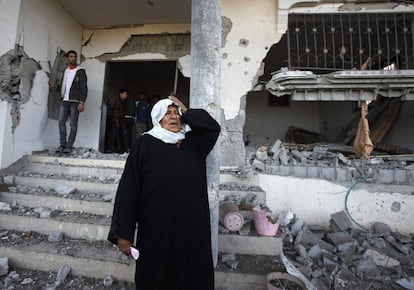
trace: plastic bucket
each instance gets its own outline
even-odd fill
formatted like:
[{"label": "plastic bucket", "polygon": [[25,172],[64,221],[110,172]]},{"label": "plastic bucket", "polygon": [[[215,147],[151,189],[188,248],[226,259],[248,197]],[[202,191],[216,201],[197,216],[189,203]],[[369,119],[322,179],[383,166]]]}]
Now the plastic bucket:
[{"label": "plastic bucket", "polygon": [[259,235],[272,237],[276,235],[279,225],[279,223],[271,223],[267,217],[268,216],[268,212],[260,210],[255,210],[253,211],[254,217],[254,222],[256,231]]}]

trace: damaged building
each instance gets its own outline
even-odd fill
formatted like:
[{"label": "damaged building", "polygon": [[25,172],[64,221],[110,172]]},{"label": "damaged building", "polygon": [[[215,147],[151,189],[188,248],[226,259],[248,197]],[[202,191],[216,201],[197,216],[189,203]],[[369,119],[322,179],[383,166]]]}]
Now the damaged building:
[{"label": "damaged building", "polygon": [[[232,0],[213,1],[205,7],[194,0],[160,1],[0,0],[0,169],[5,170],[23,157],[38,152],[53,151],[59,144],[58,120],[59,95],[48,87],[48,81],[59,84],[65,67],[65,52],[72,49],[78,52],[80,66],[85,69],[88,77],[88,95],[85,110],[80,116],[75,146],[82,156],[91,158],[88,149],[100,152],[99,157],[106,152],[112,105],[121,87],[128,89],[134,97],[142,90],[150,97],[155,95],[166,96],[173,90],[186,105],[205,108],[220,121],[222,129],[220,139],[208,162],[211,186],[210,198],[215,233],[219,224],[218,203],[232,194],[233,188],[256,188],[258,200],[275,213],[289,210],[306,223],[328,227],[331,214],[347,209],[353,220],[366,227],[381,222],[403,233],[413,233],[414,183],[414,101],[414,5],[411,1],[365,0],[356,1]],[[204,17],[216,17],[218,28],[203,18],[197,22],[196,11],[191,5],[197,5],[209,11]],[[367,135],[367,129],[370,137],[356,153],[354,142]],[[357,131],[362,119],[368,125],[362,133]]]}]

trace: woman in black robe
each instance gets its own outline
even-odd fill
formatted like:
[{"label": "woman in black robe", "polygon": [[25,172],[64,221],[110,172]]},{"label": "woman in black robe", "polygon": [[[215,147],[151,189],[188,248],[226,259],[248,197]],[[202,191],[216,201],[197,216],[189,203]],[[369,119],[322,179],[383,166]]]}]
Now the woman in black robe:
[{"label": "woman in black robe", "polygon": [[137,290],[158,290],[175,289],[179,290],[214,289],[214,273],[211,248],[210,219],[206,177],[206,157],[213,147],[219,135],[220,125],[203,109],[188,109],[176,98],[171,96],[158,102],[150,113],[155,127],[138,138],[128,158],[117,190],[111,226],[108,239],[117,245],[125,254],[130,255],[137,225],[136,247],[140,254],[136,264],[135,281]]}]

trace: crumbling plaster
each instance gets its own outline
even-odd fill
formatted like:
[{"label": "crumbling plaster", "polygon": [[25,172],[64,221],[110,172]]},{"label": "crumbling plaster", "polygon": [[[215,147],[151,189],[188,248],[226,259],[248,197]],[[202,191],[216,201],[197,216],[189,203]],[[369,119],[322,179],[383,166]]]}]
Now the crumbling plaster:
[{"label": "crumbling plaster", "polygon": [[[318,179],[304,179],[300,178],[258,174],[258,184],[266,193],[266,203],[273,212],[277,212],[290,210],[307,223],[328,226],[328,222],[331,214],[345,209],[345,202],[346,194],[353,184],[339,184],[324,180]],[[348,207],[352,216],[357,222],[366,227],[377,221],[389,224],[392,228],[405,233],[412,233],[414,230],[414,213],[412,210],[414,207],[414,196],[412,195],[413,187],[400,185],[378,185],[358,183],[353,188],[349,194],[348,201]]]}]

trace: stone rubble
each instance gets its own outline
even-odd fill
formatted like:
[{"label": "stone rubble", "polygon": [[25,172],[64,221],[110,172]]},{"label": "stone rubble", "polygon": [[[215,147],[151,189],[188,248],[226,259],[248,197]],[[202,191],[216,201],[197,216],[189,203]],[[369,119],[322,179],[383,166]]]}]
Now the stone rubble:
[{"label": "stone rubble", "polygon": [[406,283],[410,284],[410,279],[414,279],[414,247],[412,235],[405,235],[391,230],[389,226],[383,223],[376,222],[368,232],[354,228],[351,221],[345,212],[332,213],[329,229],[323,229],[319,226],[307,225],[297,218],[293,220],[285,227],[281,226],[280,231],[284,244],[284,253],[299,271],[318,289],[367,289],[368,284],[373,289],[402,289],[396,284]]},{"label": "stone rubble", "polygon": [[[371,182],[402,184],[414,184],[414,156],[403,158],[379,157],[374,157],[367,161],[358,159],[352,155],[352,147],[348,146],[327,147],[330,145],[319,144],[283,144],[281,140],[277,140],[273,145],[263,145],[256,148],[250,147],[246,147],[247,164],[251,165],[254,170],[268,174],[287,176],[293,176],[305,178],[319,178],[341,182],[349,182],[356,181],[359,177],[369,178]],[[349,157],[340,152],[342,150],[346,151]]]}]

